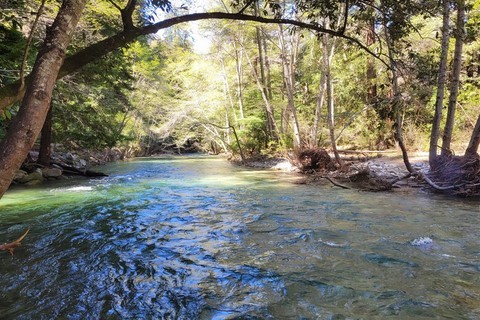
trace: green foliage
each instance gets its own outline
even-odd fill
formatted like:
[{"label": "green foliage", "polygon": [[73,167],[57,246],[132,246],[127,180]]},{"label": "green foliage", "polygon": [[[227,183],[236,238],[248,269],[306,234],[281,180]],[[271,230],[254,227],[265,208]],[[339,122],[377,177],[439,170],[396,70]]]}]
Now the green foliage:
[{"label": "green foliage", "polygon": [[76,75],[60,82],[57,87],[53,100],[54,112],[54,134],[56,142],[68,145],[76,145],[89,149],[96,149],[115,146],[125,141],[129,141],[134,138],[123,133],[129,114],[133,108],[129,99],[132,79],[130,65],[126,63],[123,56],[116,52],[97,62],[89,65]]},{"label": "green foliage", "polygon": [[[211,54],[201,55],[194,52],[189,29],[183,25],[172,28],[160,35],[141,39],[72,75],[59,82],[54,97],[54,131],[56,142],[96,149],[126,144],[144,144],[148,149],[159,141],[181,144],[189,139],[201,141],[206,149],[212,143],[239,153],[231,132],[224,128],[234,125],[245,151],[251,153],[293,148],[293,134],[282,65],[283,56],[278,40],[278,26],[262,25],[261,30],[246,22],[214,21],[203,24],[214,35]],[[401,100],[404,106],[406,142],[416,148],[425,148],[432,114],[439,59],[438,36],[441,18],[437,1],[405,1],[383,0],[376,3],[375,9],[366,1],[305,1],[283,2],[259,1],[259,15],[291,18],[297,16],[308,21],[340,26],[345,16],[340,14],[345,4],[349,4],[347,31],[363,43],[373,24],[376,37],[370,48],[386,61],[385,29],[391,39],[400,79]],[[337,38],[332,68],[337,142],[342,146],[362,148],[385,148],[394,146],[391,73],[384,64],[343,40]],[[286,51],[289,59],[296,58],[294,66],[294,101],[303,141],[309,141],[314,122],[321,77],[324,49],[318,35],[285,26]],[[25,10],[34,11],[38,3],[6,0],[0,7],[11,11],[0,10],[0,86],[17,79],[26,37],[20,25],[30,24],[30,20],[20,18]],[[478,113],[478,96],[479,80],[478,1],[470,1],[466,2],[471,9],[466,29],[468,34],[464,57],[464,81],[459,97],[458,125],[455,134],[460,138],[470,129]],[[101,1],[88,3],[70,50],[74,52],[119,32],[123,27],[119,8],[124,8],[128,1]],[[258,50],[257,31],[261,33],[266,48],[262,53],[268,61],[271,90],[269,99],[280,134],[279,141],[273,140],[268,127],[264,101],[254,76],[260,74],[260,56]],[[143,0],[133,16],[134,25],[145,25],[166,17],[161,11],[177,14],[169,0]],[[329,146],[325,103],[321,111],[319,135],[313,138],[323,146]],[[16,109],[9,109],[1,115],[0,138]],[[239,9],[250,3],[245,12],[253,12],[253,4],[246,0],[234,0],[234,5]],[[58,2],[48,3],[45,17],[52,17]],[[367,66],[373,66],[376,76],[367,78]],[[38,40],[36,37],[28,65],[33,61]],[[369,88],[376,85],[376,96],[370,101]],[[185,3],[179,12],[183,12],[190,3]]]},{"label": "green foliage", "polygon": [[25,39],[20,31],[14,29],[10,29],[0,24],[0,85],[4,85],[12,82],[18,79],[18,73],[22,60],[23,53],[25,49],[26,43]]},{"label": "green foliage", "polygon": [[260,153],[262,149],[267,147],[269,139],[268,138],[269,136],[267,131],[266,122],[264,115],[260,113],[256,115],[252,115],[245,118],[242,123],[243,130],[240,130],[239,135],[243,148],[244,147],[245,151],[251,154],[256,154]]}]

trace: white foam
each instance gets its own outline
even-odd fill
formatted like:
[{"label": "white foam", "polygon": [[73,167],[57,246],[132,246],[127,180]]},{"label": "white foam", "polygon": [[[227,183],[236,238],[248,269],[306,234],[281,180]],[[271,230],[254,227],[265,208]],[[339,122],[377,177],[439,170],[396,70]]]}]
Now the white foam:
[{"label": "white foam", "polygon": [[410,240],[410,244],[414,246],[426,246],[432,244],[433,240],[429,237],[420,237],[415,239],[411,241]]},{"label": "white foam", "polygon": [[93,187],[89,186],[76,186],[78,187],[73,187],[65,189],[65,191],[92,191],[93,189]]}]

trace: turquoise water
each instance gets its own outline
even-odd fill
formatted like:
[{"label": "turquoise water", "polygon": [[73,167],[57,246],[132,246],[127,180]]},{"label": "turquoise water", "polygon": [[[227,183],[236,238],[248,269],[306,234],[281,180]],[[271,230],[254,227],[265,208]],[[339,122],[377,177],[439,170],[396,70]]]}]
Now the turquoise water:
[{"label": "turquoise water", "polygon": [[0,201],[0,242],[15,240],[30,225],[31,230],[13,257],[0,251],[0,319],[476,319],[480,318],[480,203],[424,193],[371,193],[339,189],[327,184],[323,187],[293,184],[290,176],[277,172],[252,170],[233,166],[218,157],[196,157],[146,159],[110,164],[99,169],[111,175],[103,179],[67,181],[30,189],[12,189]]}]

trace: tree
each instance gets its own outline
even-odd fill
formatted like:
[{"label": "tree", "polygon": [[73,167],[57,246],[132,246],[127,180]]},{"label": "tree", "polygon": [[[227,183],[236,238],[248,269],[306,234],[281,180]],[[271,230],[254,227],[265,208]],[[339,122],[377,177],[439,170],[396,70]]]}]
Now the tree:
[{"label": "tree", "polygon": [[[215,12],[197,13],[189,14],[167,19],[151,24],[146,24],[142,26],[132,26],[133,22],[133,17],[127,18],[127,13],[133,15],[132,9],[137,5],[137,1],[129,1],[126,7],[121,9],[122,15],[122,20],[125,24],[123,30],[98,42],[78,51],[65,59],[64,63],[59,72],[58,79],[71,74],[91,62],[104,56],[108,53],[132,43],[137,37],[153,34],[161,30],[183,23],[201,20],[213,19],[230,20],[249,21],[267,24],[288,24],[318,32],[329,34],[343,38],[373,55],[379,57],[377,55],[355,38],[346,34],[344,29],[338,30],[334,30],[322,27],[315,23],[311,23],[298,20],[281,18],[272,18],[243,14],[243,10],[238,13]],[[19,81],[0,87],[0,112],[9,106],[21,99],[25,93],[25,89],[21,90],[19,86]],[[159,3],[161,7],[171,7],[170,2],[166,0],[153,2]],[[28,82],[30,78],[28,76],[25,81]],[[255,1],[248,1],[251,4]]]},{"label": "tree", "polygon": [[473,156],[477,154],[479,148],[480,142],[480,114],[477,119],[476,124],[472,133],[472,134],[468,147],[467,147],[465,155],[468,156]]},{"label": "tree", "polygon": [[460,82],[460,75],[462,63],[462,57],[463,45],[465,34],[464,35],[465,19],[465,4],[464,0],[456,0],[457,8],[457,17],[455,33],[455,48],[453,61],[452,80],[450,84],[450,93],[448,105],[447,115],[442,142],[442,155],[446,155],[451,154],[451,143],[454,125],[457,100]]},{"label": "tree", "polygon": [[440,128],[442,116],[443,104],[445,90],[446,76],[449,41],[449,34],[450,36],[449,28],[450,10],[451,0],[443,0],[442,21],[443,21],[441,33],[442,33],[441,48],[440,61],[438,73],[437,89],[435,105],[435,108],[430,137],[429,156],[429,160],[430,166],[433,166],[435,158],[437,157],[437,146],[440,133]]},{"label": "tree", "polygon": [[41,50],[38,55],[27,88],[26,93],[15,120],[9,129],[5,137],[0,144],[0,197],[4,194],[11,182],[15,173],[18,169],[37,138],[45,120],[50,105],[51,97],[58,73],[65,58],[65,53],[87,0],[66,0],[62,5],[52,26],[48,29],[46,38]]}]

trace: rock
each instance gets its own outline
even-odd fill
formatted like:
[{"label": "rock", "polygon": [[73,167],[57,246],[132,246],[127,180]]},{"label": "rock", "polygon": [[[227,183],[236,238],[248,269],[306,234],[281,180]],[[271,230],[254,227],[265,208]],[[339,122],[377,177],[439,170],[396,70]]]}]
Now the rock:
[{"label": "rock", "polygon": [[26,186],[32,186],[40,184],[43,182],[43,178],[42,180],[32,180],[25,183],[23,184]]},{"label": "rock", "polygon": [[48,178],[56,178],[62,175],[62,170],[58,168],[43,168],[42,171],[43,177]]},{"label": "rock", "polygon": [[26,171],[22,170],[17,170],[17,172],[16,172],[14,177],[14,181],[18,181],[22,179],[28,175],[28,173]]},{"label": "rock", "polygon": [[29,174],[18,180],[17,180],[19,183],[31,185],[36,183],[31,183],[33,181],[38,181],[37,183],[43,181],[43,175],[41,170],[39,169],[37,169],[37,170]]}]

